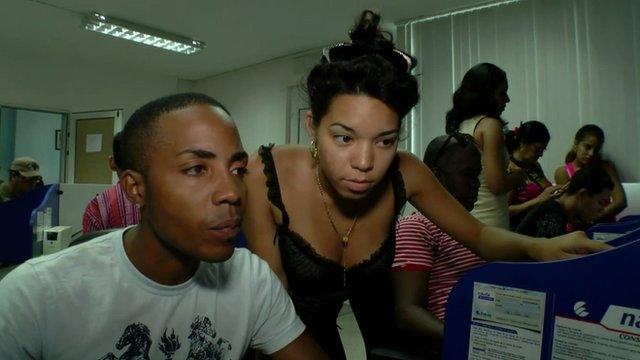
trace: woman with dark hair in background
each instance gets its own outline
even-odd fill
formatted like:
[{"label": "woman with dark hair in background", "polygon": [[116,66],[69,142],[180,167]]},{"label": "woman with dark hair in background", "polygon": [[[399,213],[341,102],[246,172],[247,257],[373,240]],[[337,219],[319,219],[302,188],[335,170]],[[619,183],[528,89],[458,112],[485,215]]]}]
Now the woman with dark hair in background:
[{"label": "woman with dark hair in background", "polygon": [[411,72],[416,63],[411,56],[397,49],[387,35],[378,28],[380,16],[366,10],[350,34],[351,42],[337,44],[324,50],[320,63],[311,70],[307,82],[311,110],[306,115],[307,132],[312,140],[310,148],[299,146],[264,146],[250,159],[246,178],[248,193],[243,229],[251,250],[267,261],[288,290],[299,315],[311,333],[331,359],[345,359],[336,321],[343,302],[348,299],[363,336],[367,354],[377,347],[395,347],[397,337],[390,272],[395,250],[395,225],[397,217],[406,201],[465,246],[487,259],[557,259],[605,249],[606,245],[588,240],[582,232],[547,241],[526,237],[484,225],[472,217],[441,185],[425,165],[412,154],[397,151],[402,119],[418,101],[418,84]]},{"label": "woman with dark hair in background", "polygon": [[477,201],[471,214],[485,224],[505,229],[509,229],[509,219],[507,194],[517,186],[524,178],[524,173],[520,170],[514,170],[510,174],[506,173],[509,158],[505,148],[503,130],[505,123],[500,117],[510,99],[507,94],[508,86],[506,74],[501,68],[489,63],[481,63],[468,70],[464,76],[460,85],[453,95],[453,107],[446,115],[446,130],[449,134],[457,131],[474,136],[482,153],[482,171],[480,175],[480,187]]},{"label": "woman with dark hair in background", "polygon": [[567,154],[565,160],[565,165],[558,167],[555,171],[555,182],[560,185],[568,183],[575,173],[580,169],[587,166],[594,165],[600,166],[607,171],[614,185],[611,195],[611,202],[607,205],[600,218],[595,222],[615,222],[615,216],[626,208],[627,204],[625,192],[621,185],[621,181],[614,163],[611,161],[602,159],[601,152],[605,139],[604,131],[596,125],[592,124],[588,124],[580,128],[577,132],[574,139],[574,143],[571,149]]},{"label": "woman with dark hair in background", "polygon": [[554,186],[546,177],[538,161],[546,149],[550,140],[550,135],[545,125],[538,121],[528,121],[512,130],[508,131],[505,137],[505,142],[510,158],[508,173],[520,170],[524,171],[526,177],[523,183],[519,184],[509,195],[509,212],[511,229],[515,229],[520,221],[529,210],[547,200],[559,197],[563,193],[564,187],[560,185]]}]

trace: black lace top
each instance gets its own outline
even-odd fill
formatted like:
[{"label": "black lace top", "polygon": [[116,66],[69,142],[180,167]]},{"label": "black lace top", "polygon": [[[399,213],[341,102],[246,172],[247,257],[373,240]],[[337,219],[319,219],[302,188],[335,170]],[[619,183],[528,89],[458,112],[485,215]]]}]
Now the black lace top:
[{"label": "black lace top", "polygon": [[306,240],[289,228],[289,218],[282,200],[274,161],[271,152],[273,145],[260,147],[259,153],[264,164],[264,173],[267,180],[268,200],[282,212],[282,224],[277,225],[276,238],[279,246],[282,264],[288,280],[290,294],[297,312],[315,339],[327,353],[331,359],[345,359],[344,353],[337,329],[336,321],[343,302],[349,300],[363,336],[368,353],[375,347],[393,347],[396,342],[396,333],[390,272],[395,252],[395,221],[406,201],[404,185],[396,160],[389,173],[394,193],[396,218],[380,248],[371,255],[369,259],[346,269],[338,263],[319,255]]}]

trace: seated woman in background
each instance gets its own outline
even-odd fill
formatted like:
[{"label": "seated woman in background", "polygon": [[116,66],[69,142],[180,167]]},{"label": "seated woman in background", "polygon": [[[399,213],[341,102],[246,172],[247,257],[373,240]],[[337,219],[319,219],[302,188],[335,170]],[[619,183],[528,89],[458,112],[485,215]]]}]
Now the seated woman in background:
[{"label": "seated woman in background", "polygon": [[464,76],[460,85],[453,95],[453,107],[446,115],[446,132],[450,134],[456,132],[470,134],[475,138],[482,153],[482,171],[479,177],[480,185],[477,202],[470,214],[486,225],[509,229],[508,194],[518,184],[523,180],[524,174],[522,170],[515,170],[507,175],[508,154],[505,148],[503,128],[506,124],[500,117],[510,99],[507,93],[508,86],[506,74],[501,68],[489,63],[481,63],[468,70]]},{"label": "seated woman in background", "polygon": [[529,236],[540,237],[551,237],[560,236],[567,233],[568,224],[576,225],[580,227],[587,227],[593,224],[602,214],[610,202],[611,193],[614,185],[607,171],[598,166],[587,166],[577,171],[570,181],[564,194],[557,199],[549,199],[538,206],[528,213],[516,228],[516,232]]},{"label": "seated woman in background", "polygon": [[615,222],[615,216],[627,207],[627,201],[616,167],[612,161],[602,159],[601,154],[601,150],[605,140],[604,131],[596,125],[588,124],[580,128],[576,134],[572,148],[565,157],[565,165],[557,168],[555,172],[555,180],[558,185],[562,185],[567,183],[579,169],[589,165],[595,165],[600,166],[607,171],[613,183],[613,189],[611,193],[611,201],[596,222]]},{"label": "seated woman in background", "polygon": [[510,160],[507,172],[510,173],[515,171],[522,170],[526,177],[509,195],[509,207],[510,225],[513,230],[519,222],[529,210],[547,200],[559,197],[564,189],[562,185],[555,186],[547,179],[538,161],[546,149],[550,139],[550,135],[545,125],[538,121],[527,121],[506,134],[505,144],[510,155]]},{"label": "seated woman in background", "polygon": [[[450,236],[419,212],[415,212],[399,221],[396,227],[396,253],[392,268],[395,293],[395,307],[398,326],[406,336],[408,351],[432,357],[439,352],[443,338],[445,309],[449,293],[460,277],[484,261]],[[479,185],[478,176],[481,171],[481,155],[472,136],[467,134],[454,133],[435,138],[428,146],[425,152],[423,161],[431,170],[447,191],[468,211],[472,210],[477,197]]]}]

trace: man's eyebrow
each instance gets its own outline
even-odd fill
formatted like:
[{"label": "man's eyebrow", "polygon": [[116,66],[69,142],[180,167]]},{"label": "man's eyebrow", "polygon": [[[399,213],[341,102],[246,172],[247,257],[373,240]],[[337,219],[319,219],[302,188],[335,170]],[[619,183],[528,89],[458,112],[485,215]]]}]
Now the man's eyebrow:
[{"label": "man's eyebrow", "polygon": [[195,156],[199,158],[215,158],[216,156],[214,153],[208,150],[200,149],[186,149],[177,153],[176,156],[178,156],[186,154],[190,154]]},{"label": "man's eyebrow", "polygon": [[244,161],[248,160],[248,154],[244,151],[238,151],[231,156],[230,161],[231,162]]}]

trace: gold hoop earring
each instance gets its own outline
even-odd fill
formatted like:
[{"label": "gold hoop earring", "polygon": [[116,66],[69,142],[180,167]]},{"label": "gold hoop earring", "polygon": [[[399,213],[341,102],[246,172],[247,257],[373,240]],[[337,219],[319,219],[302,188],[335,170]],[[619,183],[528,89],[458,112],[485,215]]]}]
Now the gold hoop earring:
[{"label": "gold hoop earring", "polygon": [[310,148],[312,158],[316,161],[318,160],[318,149],[316,141],[316,139],[312,139],[311,144],[311,150]]}]

